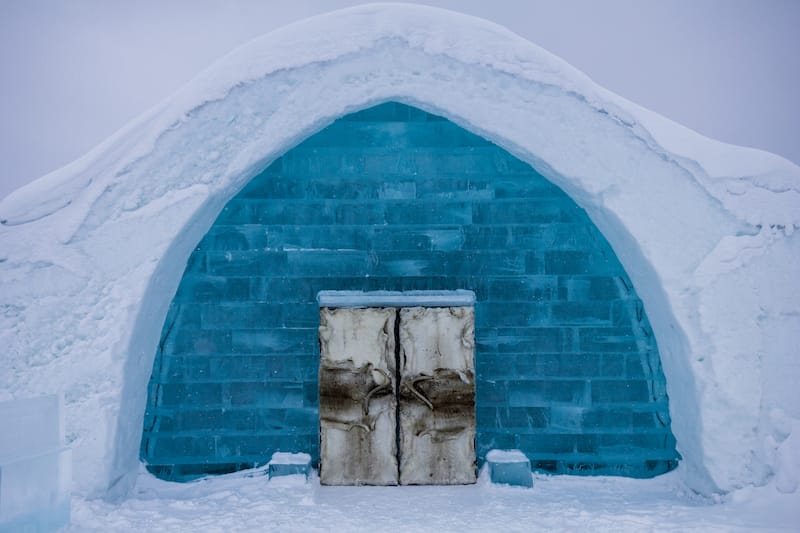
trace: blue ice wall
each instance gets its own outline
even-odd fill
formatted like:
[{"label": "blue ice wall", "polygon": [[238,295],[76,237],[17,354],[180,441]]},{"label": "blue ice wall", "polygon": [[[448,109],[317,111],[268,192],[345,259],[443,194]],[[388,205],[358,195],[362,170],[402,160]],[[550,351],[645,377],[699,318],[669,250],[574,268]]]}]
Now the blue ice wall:
[{"label": "blue ice wall", "polygon": [[504,150],[446,120],[402,104],[388,103],[344,117],[294,148],[254,178],[224,209],[189,259],[163,329],[148,392],[141,456],[151,472],[166,479],[182,480],[209,473],[227,472],[265,463],[274,451],[309,452],[318,461],[318,310],[315,297],[319,290],[472,290],[476,293],[477,447],[480,461],[491,448],[520,448],[536,468],[559,473],[594,473],[649,477],[671,469],[678,463],[658,349],[641,301],[610,246],[580,207],[532,168]]}]

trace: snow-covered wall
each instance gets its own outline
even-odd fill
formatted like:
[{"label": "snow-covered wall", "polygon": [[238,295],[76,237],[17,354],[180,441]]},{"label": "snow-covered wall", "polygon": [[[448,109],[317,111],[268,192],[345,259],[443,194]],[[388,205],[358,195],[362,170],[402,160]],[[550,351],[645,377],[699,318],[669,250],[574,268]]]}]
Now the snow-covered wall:
[{"label": "snow-covered wall", "polygon": [[0,344],[0,399],[60,391],[65,394],[67,439],[74,451],[76,491],[90,495],[121,496],[131,487],[136,472],[147,384],[163,321],[189,254],[229,199],[273,159],[341,115],[388,100],[398,100],[443,116],[491,140],[531,164],[575,199],[605,234],[632,279],[646,307],[659,344],[670,398],[673,431],[684,459],[679,469],[687,485],[705,494],[773,481],[783,492],[797,489],[800,442],[800,400],[793,388],[800,378],[800,282],[796,281],[800,251],[800,168],[772,154],[716,143],[615,96],[547,52],[492,23],[442,10],[387,4],[344,10],[290,25],[242,47],[193,80],[187,87],[79,160],[13,193],[0,204]]}]

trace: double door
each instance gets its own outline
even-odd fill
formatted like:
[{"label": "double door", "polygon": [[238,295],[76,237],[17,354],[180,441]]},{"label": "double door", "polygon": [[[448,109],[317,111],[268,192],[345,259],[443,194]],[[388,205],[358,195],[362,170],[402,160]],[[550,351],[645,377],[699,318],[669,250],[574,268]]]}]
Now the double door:
[{"label": "double door", "polygon": [[379,485],[466,484],[475,482],[474,335],[473,307],[323,308],[320,312],[319,338],[321,351],[319,379],[320,395],[320,480],[323,485]]}]

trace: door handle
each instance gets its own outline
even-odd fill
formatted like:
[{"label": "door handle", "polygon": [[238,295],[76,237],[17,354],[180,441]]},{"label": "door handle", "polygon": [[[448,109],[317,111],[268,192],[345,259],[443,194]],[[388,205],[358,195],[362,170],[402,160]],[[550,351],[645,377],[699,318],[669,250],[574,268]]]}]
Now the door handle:
[{"label": "door handle", "polygon": [[410,380],[406,385],[409,391],[417,397],[421,401],[433,412],[434,408],[432,402],[420,391],[416,387],[417,383],[422,381],[426,381],[433,380],[434,376],[420,375]]},{"label": "door handle", "polygon": [[340,429],[348,432],[354,429],[360,429],[369,434],[374,428],[374,424],[370,425],[364,422],[341,420],[330,417],[321,417],[320,421],[325,423],[330,427]]},{"label": "door handle", "polygon": [[372,368],[372,372],[377,372],[385,378],[385,382],[372,388],[365,396],[362,402],[362,411],[365,417],[369,415],[369,403],[374,395],[387,390],[392,393],[392,381],[390,376],[383,370],[379,368]]}]

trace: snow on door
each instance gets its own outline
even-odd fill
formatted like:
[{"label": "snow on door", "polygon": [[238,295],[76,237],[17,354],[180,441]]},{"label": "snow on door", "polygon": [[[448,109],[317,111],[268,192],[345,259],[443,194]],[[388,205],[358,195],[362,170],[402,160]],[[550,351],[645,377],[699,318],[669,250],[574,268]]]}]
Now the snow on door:
[{"label": "snow on door", "polygon": [[322,308],[320,314],[320,433],[321,439],[320,480],[323,485],[464,484],[475,482],[474,337],[474,313],[471,307],[427,308]]},{"label": "snow on door", "polygon": [[396,436],[396,414],[395,377],[396,373],[395,330],[396,311],[392,309],[324,309],[320,310],[320,365],[319,380],[320,402],[320,482],[325,485],[397,485],[398,479]]},{"label": "snow on door", "polygon": [[474,368],[474,310],[468,307],[432,308],[402,308],[399,313],[400,368],[399,407],[400,477],[402,484],[466,484],[475,482],[475,391]]}]

